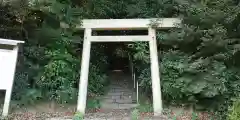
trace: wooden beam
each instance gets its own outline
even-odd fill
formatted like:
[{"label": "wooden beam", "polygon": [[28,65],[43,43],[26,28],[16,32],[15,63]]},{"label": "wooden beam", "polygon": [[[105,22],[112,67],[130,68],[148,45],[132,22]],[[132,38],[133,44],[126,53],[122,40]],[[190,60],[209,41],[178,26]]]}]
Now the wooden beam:
[{"label": "wooden beam", "polygon": [[[177,27],[176,25],[181,23],[181,19],[177,18],[152,18],[150,19],[86,19],[82,20],[82,25],[78,25],[77,28],[80,29],[91,28],[95,30],[125,30],[138,29],[142,29],[149,28],[151,23],[153,22],[158,24],[158,25],[154,27],[159,28],[168,28]],[[63,23],[61,23],[61,26],[67,28],[67,25]]]},{"label": "wooden beam", "polygon": [[152,38],[147,35],[143,35],[141,36],[92,36],[88,39],[92,42],[127,42],[142,41],[147,41],[152,40],[150,39]]}]

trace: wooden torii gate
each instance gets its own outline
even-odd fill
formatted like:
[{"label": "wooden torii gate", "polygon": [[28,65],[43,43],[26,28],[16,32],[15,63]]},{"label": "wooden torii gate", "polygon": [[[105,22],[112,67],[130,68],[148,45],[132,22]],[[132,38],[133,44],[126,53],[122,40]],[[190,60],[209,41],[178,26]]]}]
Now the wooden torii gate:
[{"label": "wooden torii gate", "polygon": [[[91,46],[91,42],[128,42],[141,41],[145,41],[149,42],[150,53],[151,67],[152,90],[153,94],[153,101],[154,115],[157,116],[161,114],[163,108],[162,108],[161,85],[160,80],[159,69],[157,49],[156,34],[156,29],[159,28],[169,28],[176,27],[176,24],[180,24],[181,20],[177,18],[154,18],[152,19],[89,19],[83,20],[82,25],[80,26],[76,26],[80,29],[84,29],[84,37],[81,68],[79,87],[78,103],[77,108],[78,111],[84,114],[85,112],[87,96],[88,77],[89,71],[90,52]],[[126,36],[92,36],[92,30],[134,30],[137,29],[147,29],[148,31],[148,35],[139,35],[135,36],[130,35]],[[151,26],[153,20],[154,21],[156,22],[154,27]]]}]

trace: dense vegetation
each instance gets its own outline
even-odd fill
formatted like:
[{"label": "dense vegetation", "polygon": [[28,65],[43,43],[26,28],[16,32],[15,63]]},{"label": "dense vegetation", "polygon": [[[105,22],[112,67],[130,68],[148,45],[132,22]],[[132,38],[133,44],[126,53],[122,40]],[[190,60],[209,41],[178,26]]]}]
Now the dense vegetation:
[{"label": "dense vegetation", "polygon": [[[183,19],[183,23],[181,29],[172,29],[168,31],[158,31],[157,35],[161,65],[161,78],[164,102],[168,103],[181,104],[188,104],[197,109],[205,109],[222,113],[226,113],[227,108],[231,105],[231,99],[239,97],[240,80],[239,65],[240,55],[240,34],[240,8],[239,1],[235,0],[117,0],[44,0],[22,0],[7,2],[3,0],[0,7],[1,12],[0,23],[0,37],[24,40],[26,42],[20,51],[19,61],[13,93],[13,99],[23,101],[20,103],[32,103],[41,100],[56,100],[62,103],[66,102],[69,103],[75,101],[77,93],[82,45],[82,39],[75,28],[75,25],[79,24],[81,19],[97,18],[140,18],[163,17],[178,17]],[[93,53],[90,70],[89,92],[96,94],[103,94],[104,90],[104,85],[107,85],[106,67],[108,64],[108,58],[104,52],[105,45],[94,45],[92,49]],[[148,43],[133,43],[129,51],[134,57],[134,62],[136,65],[137,75],[140,81],[141,88],[147,93],[151,93],[151,86],[148,47]],[[60,21],[70,25],[69,29],[60,28]]]}]

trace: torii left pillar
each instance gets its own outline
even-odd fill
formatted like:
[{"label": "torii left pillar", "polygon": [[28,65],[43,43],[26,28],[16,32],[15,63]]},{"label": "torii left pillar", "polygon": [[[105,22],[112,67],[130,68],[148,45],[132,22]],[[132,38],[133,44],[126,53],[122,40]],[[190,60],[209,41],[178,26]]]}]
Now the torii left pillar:
[{"label": "torii left pillar", "polygon": [[3,109],[2,116],[7,116],[8,114],[11,97],[12,89],[13,84],[14,80],[16,66],[18,54],[19,45],[20,43],[24,43],[23,41],[19,41],[7,39],[1,39],[0,37],[0,90],[6,90],[5,97],[5,99]]},{"label": "torii left pillar", "polygon": [[89,67],[90,57],[91,45],[91,41],[89,39],[91,36],[92,29],[90,28],[86,28],[84,34],[84,41],[83,45],[82,58],[83,58],[81,62],[82,62],[81,65],[81,73],[79,89],[80,89],[78,94],[79,96],[77,110],[82,113],[84,114],[85,113],[86,103],[87,93],[88,79]]}]

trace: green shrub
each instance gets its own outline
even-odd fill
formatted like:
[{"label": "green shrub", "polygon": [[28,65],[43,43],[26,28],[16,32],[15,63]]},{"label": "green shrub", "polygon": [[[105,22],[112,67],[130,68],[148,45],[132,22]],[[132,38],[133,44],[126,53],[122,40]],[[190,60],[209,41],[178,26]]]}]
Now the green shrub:
[{"label": "green shrub", "polygon": [[87,108],[96,109],[100,108],[101,107],[100,100],[94,97],[93,98],[89,98],[87,101],[87,106],[86,104]]},{"label": "green shrub", "polygon": [[37,84],[41,90],[44,95],[45,98],[48,98],[52,100],[56,100],[61,103],[70,102],[72,102],[76,100],[77,92],[77,88],[76,90],[75,86],[79,77],[79,73],[78,71],[79,67],[76,67],[80,65],[79,64],[78,60],[66,51],[50,50],[52,51],[47,51],[47,53],[51,59],[44,67],[43,72],[40,72],[38,77]]},{"label": "green shrub", "polygon": [[73,118],[73,120],[83,120],[84,118],[84,117],[83,113],[79,112],[76,112]]},{"label": "green shrub", "polygon": [[103,90],[105,90],[104,88],[106,87],[108,82],[107,75],[103,73],[100,71],[101,69],[95,65],[91,64],[90,67],[89,73],[88,92],[91,93],[97,94],[97,95],[102,94],[106,91]]},{"label": "green shrub", "polygon": [[232,106],[229,108],[228,119],[229,120],[239,120],[240,118],[240,99],[238,99],[234,101]]},{"label": "green shrub", "polygon": [[138,109],[134,109],[131,113],[131,120],[138,120],[140,116],[140,113]]}]

